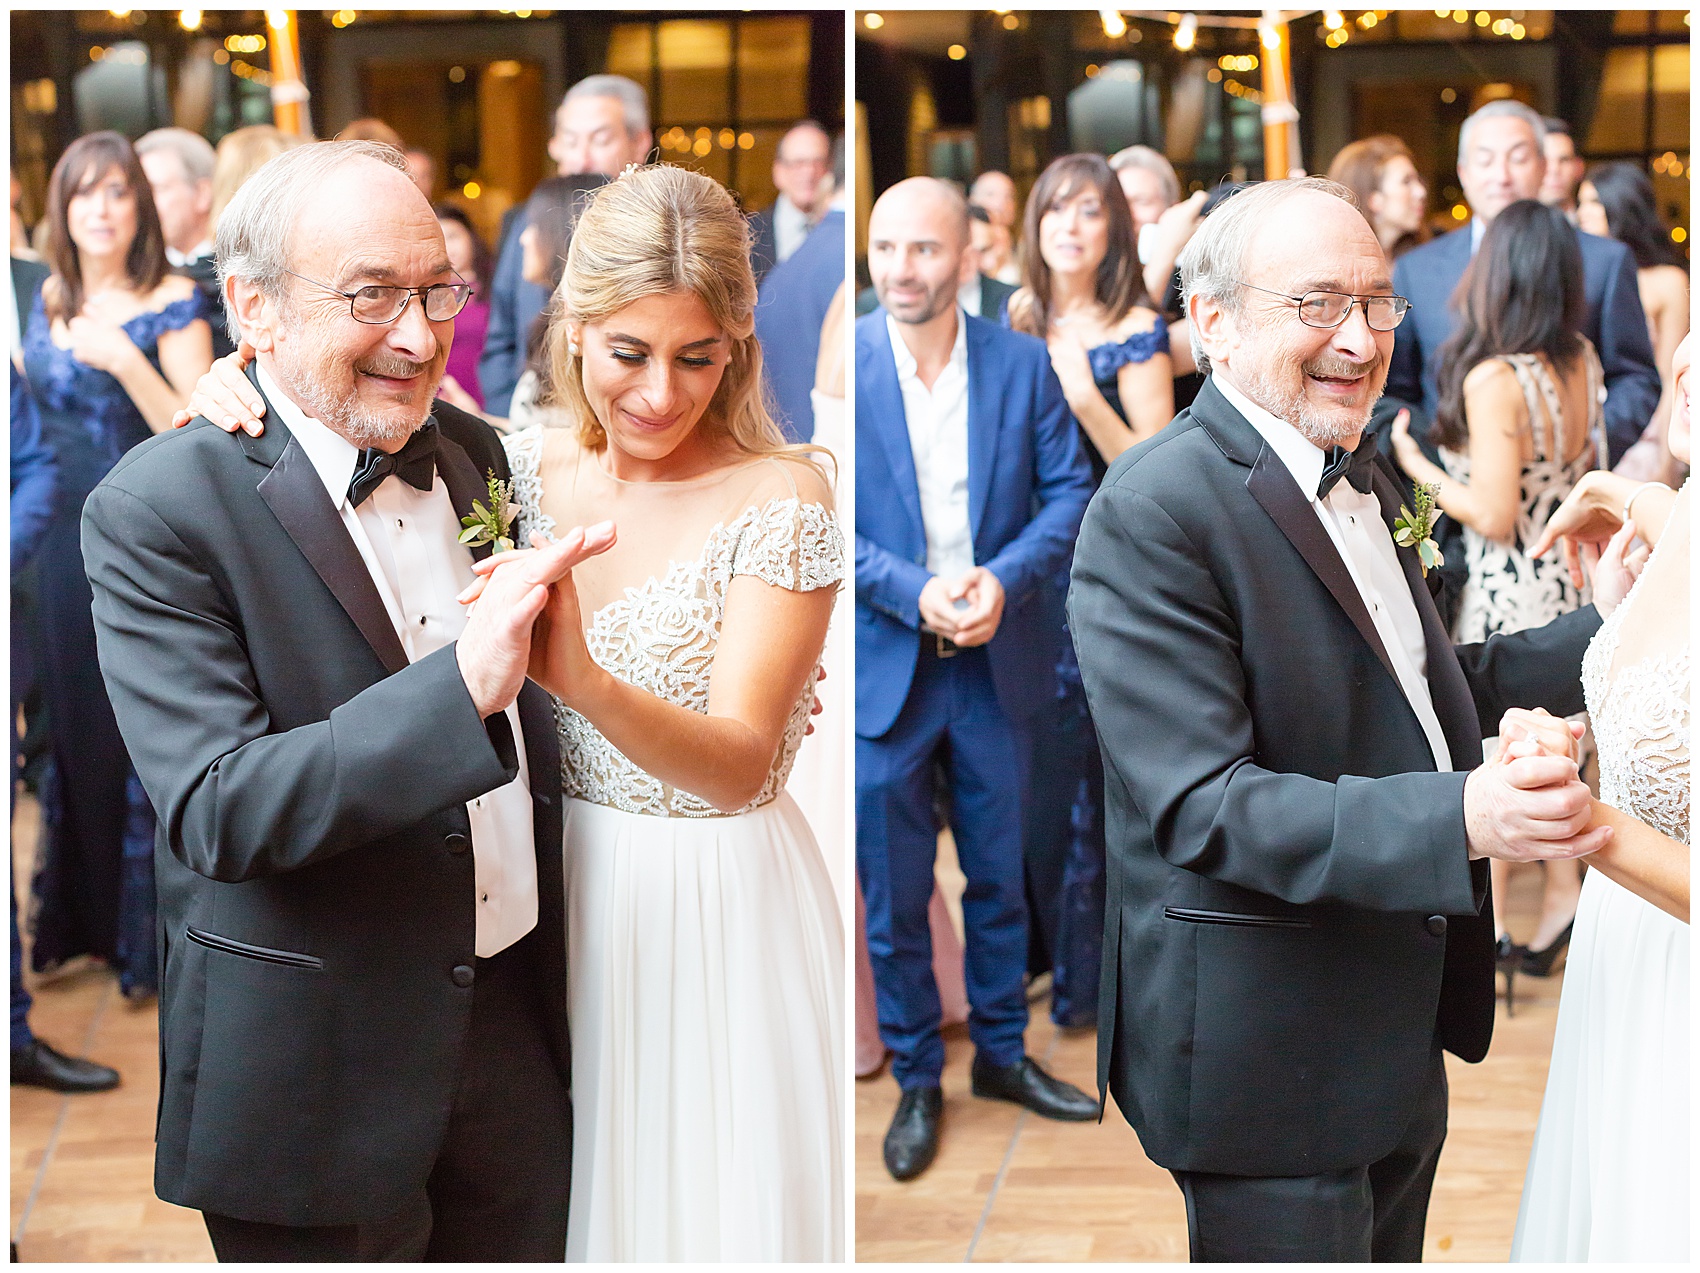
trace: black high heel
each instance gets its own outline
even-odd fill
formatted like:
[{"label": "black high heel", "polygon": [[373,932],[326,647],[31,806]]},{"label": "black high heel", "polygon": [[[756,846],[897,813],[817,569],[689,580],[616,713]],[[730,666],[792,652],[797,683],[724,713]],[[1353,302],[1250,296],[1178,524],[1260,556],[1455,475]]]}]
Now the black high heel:
[{"label": "black high heel", "polygon": [[1574,922],[1574,918],[1546,948],[1538,950],[1529,947],[1523,951],[1519,970],[1528,975],[1538,977],[1546,977],[1551,975],[1556,960],[1567,946],[1571,938]]},{"label": "black high heel", "polygon": [[1514,1015],[1514,978],[1527,953],[1527,949],[1515,943],[1508,933],[1501,935],[1495,942],[1495,962],[1496,970],[1505,976],[1505,999],[1508,1018]]}]

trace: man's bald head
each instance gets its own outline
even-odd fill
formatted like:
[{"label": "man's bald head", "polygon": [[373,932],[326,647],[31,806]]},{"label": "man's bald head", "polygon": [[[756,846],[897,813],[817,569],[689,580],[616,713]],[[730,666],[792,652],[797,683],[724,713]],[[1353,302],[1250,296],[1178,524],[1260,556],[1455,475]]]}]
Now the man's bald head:
[{"label": "man's bald head", "polygon": [[916,228],[922,227],[953,236],[958,247],[966,247],[970,238],[970,214],[967,200],[952,184],[930,177],[915,177],[904,180],[889,188],[876,202],[870,218],[870,236],[876,222],[883,214]]},{"label": "man's bald head", "polygon": [[970,219],[966,200],[954,187],[931,177],[906,179],[884,192],[873,208],[868,227],[870,275],[883,307],[899,323],[923,324],[932,321],[954,305],[957,290],[969,265]]}]

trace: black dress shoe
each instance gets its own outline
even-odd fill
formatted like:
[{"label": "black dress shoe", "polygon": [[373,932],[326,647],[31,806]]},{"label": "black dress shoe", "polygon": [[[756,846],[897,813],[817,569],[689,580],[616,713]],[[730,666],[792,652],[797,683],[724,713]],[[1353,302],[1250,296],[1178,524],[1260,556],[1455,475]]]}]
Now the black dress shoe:
[{"label": "black dress shoe", "polygon": [[971,1068],[971,1085],[974,1096],[1014,1102],[1044,1117],[1065,1121],[1093,1121],[1099,1117],[1100,1109],[1098,1102],[1073,1085],[1049,1075],[1029,1056],[1010,1066],[997,1066],[984,1062],[977,1054]]},{"label": "black dress shoe", "polygon": [[921,1174],[932,1163],[937,1151],[943,1100],[941,1087],[934,1086],[904,1089],[884,1141],[883,1157],[889,1173],[898,1181],[907,1181]]},{"label": "black dress shoe", "polygon": [[1527,975],[1546,978],[1552,974],[1555,962],[1570,941],[1574,925],[1574,918],[1547,947],[1541,949],[1523,948],[1521,957],[1520,970]]},{"label": "black dress shoe", "polygon": [[14,1048],[11,1053],[11,1084],[16,1085],[30,1085],[61,1092],[94,1092],[108,1090],[119,1085],[120,1075],[116,1070],[88,1060],[66,1056],[39,1038],[24,1048]]}]

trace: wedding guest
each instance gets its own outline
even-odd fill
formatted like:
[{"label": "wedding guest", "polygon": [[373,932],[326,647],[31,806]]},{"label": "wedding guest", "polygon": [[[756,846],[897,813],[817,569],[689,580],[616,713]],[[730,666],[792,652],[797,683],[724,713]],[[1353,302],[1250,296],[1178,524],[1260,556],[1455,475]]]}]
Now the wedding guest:
[{"label": "wedding guest", "polygon": [[[987,273],[985,267],[993,252],[994,229],[986,209],[970,203],[970,244],[968,256],[974,265],[969,278],[958,290],[958,301],[968,315],[998,322],[1004,306],[1017,289]],[[878,300],[871,287],[867,289],[868,305],[858,313],[869,312]]]},{"label": "wedding guest", "polygon": [[1352,190],[1390,261],[1429,240],[1426,224],[1427,191],[1418,173],[1410,149],[1402,139],[1391,134],[1379,134],[1350,143],[1337,154],[1326,175]]},{"label": "wedding guest", "polygon": [[833,167],[833,143],[823,127],[811,119],[793,125],[779,140],[772,166],[772,181],[779,192],[773,204],[751,216],[751,259],[758,287],[775,265],[788,261],[823,218],[832,189],[825,182]]},{"label": "wedding guest", "polygon": [[986,209],[992,228],[991,245],[982,255],[981,270],[1005,284],[1018,285],[1020,281],[1019,244],[1015,238],[1020,211],[1016,187],[1013,179],[1003,172],[991,170],[980,174],[971,185],[968,197],[970,202]]},{"label": "wedding guest", "polygon": [[[490,313],[489,289],[492,263],[490,253],[466,212],[454,204],[440,203],[433,207],[444,238],[451,266],[459,278],[473,285],[473,294],[455,320],[454,338],[439,395],[446,394],[462,409],[482,411],[483,395],[478,379],[478,361],[484,344]],[[470,408],[452,396],[457,389],[473,404]]]},{"label": "wedding guest", "polygon": [[147,174],[164,235],[166,258],[174,270],[192,279],[207,298],[215,358],[231,352],[234,346],[219,315],[221,303],[212,236],[213,177],[217,158],[213,146],[197,133],[176,127],[157,129],[142,136],[135,144],[135,151]]},{"label": "wedding guest", "polygon": [[100,672],[79,538],[79,517],[85,497],[128,450],[163,429],[213,359],[205,297],[190,279],[168,273],[163,234],[144,171],[128,141],[115,132],[96,132],[73,142],[55,167],[48,190],[48,262],[52,271],[36,298],[24,336],[25,366],[59,470],[55,513],[43,536],[39,559],[41,679],[52,736],[54,765],[41,793],[44,834],[36,890],[32,963],[39,971],[54,968],[78,954],[91,953],[113,965],[125,995],[143,998],[157,988],[153,861],[154,816],[115,725]]},{"label": "wedding guest", "polygon": [[215,231],[221,214],[237,191],[258,169],[275,156],[304,143],[305,139],[285,132],[271,125],[252,125],[230,132],[218,143],[212,181],[212,195],[210,215],[210,227]]},{"label": "wedding guest", "polygon": [[1583,174],[1584,163],[1577,155],[1568,123],[1555,117],[1543,117],[1545,132],[1542,148],[1548,166],[1537,196],[1540,201],[1563,212],[1572,224],[1577,224],[1577,185]]},{"label": "wedding guest", "polygon": [[[643,163],[653,145],[647,96],[639,85],[621,75],[601,74],[587,77],[570,88],[557,109],[548,151],[559,176],[617,176],[629,165]],[[479,363],[479,378],[488,410],[497,417],[510,416],[512,394],[527,364],[527,339],[549,296],[542,286],[523,278],[520,236],[526,224],[523,204],[505,216],[498,240],[497,261],[492,278],[489,325]]]},{"label": "wedding guest", "polygon": [[1123,149],[1108,159],[1109,166],[1115,173],[1133,219],[1135,240],[1147,226],[1154,226],[1163,212],[1181,201],[1179,178],[1169,161],[1159,152],[1147,146],[1135,145]]},{"label": "wedding guest", "polygon": [[1625,471],[1633,476],[1671,478],[1662,436],[1671,401],[1671,366],[1675,349],[1690,329],[1689,283],[1685,261],[1673,246],[1659,211],[1650,179],[1638,166],[1626,163],[1596,165],[1581,184],[1576,220],[1585,233],[1616,240],[1629,248],[1636,263],[1638,289],[1663,387],[1659,403],[1646,433],[1633,450],[1640,462]]},{"label": "wedding guest", "polygon": [[[1563,563],[1529,553],[1549,517],[1587,471],[1600,466],[1605,447],[1599,358],[1581,330],[1586,302],[1579,239],[1560,211],[1533,200],[1521,200],[1504,209],[1489,227],[1459,289],[1459,325],[1438,353],[1439,404],[1432,429],[1445,468],[1430,462],[1410,434],[1407,413],[1394,422],[1391,439],[1399,465],[1417,485],[1436,484],[1438,506],[1462,525],[1467,576],[1454,638],[1467,644],[1545,624],[1587,602],[1587,592],[1573,587]],[[1581,882],[1580,865],[1572,860],[1547,862],[1540,919],[1528,945],[1514,943],[1505,920],[1512,864],[1496,861],[1492,867],[1496,958],[1505,976],[1509,1009],[1516,970],[1547,976],[1570,939]]]},{"label": "wedding guest", "polygon": [[[1115,174],[1100,155],[1063,155],[1046,167],[1031,191],[1025,212],[1023,286],[1008,303],[1007,322],[1012,329],[1044,339],[1096,481],[1124,450],[1161,429],[1173,416],[1173,385],[1165,326],[1144,292],[1135,248],[1132,217]],[[1101,762],[1063,609],[1072,555],[1039,587],[1041,609],[1062,633],[1056,670],[1059,692],[1033,722],[1033,753],[1024,848],[1029,897],[1043,969],[1053,973],[1051,1015],[1058,1024],[1084,1027],[1096,1019],[1104,899],[1103,782]]]},{"label": "wedding guest", "polygon": [[1021,845],[1032,719],[1054,695],[1058,631],[1031,603],[1038,588],[1066,558],[1091,484],[1061,389],[1041,342],[962,314],[955,295],[965,276],[969,218],[961,194],[932,178],[911,178],[888,189],[874,205],[869,226],[869,266],[882,306],[856,323],[857,862],[884,1041],[902,1094],[883,1145],[885,1165],[901,1181],[924,1172],[937,1151],[944,1101],[940,1080],[945,1053],[927,925],[937,846],[935,774],[947,756],[949,820],[968,885],[963,899],[975,1095],[1018,1102],[1043,1116],[1084,1122],[1098,1109],[1086,1093],[1045,1073],[1026,1053],[1024,971],[1029,940]]},{"label": "wedding guest", "polygon": [[384,121],[374,117],[362,117],[351,122],[335,136],[337,140],[352,141],[369,141],[389,146],[399,151],[405,151],[405,143],[397,131]]},{"label": "wedding guest", "polygon": [[427,199],[434,199],[436,179],[436,167],[435,160],[429,152],[417,147],[408,147],[403,151],[407,164],[408,174]]}]

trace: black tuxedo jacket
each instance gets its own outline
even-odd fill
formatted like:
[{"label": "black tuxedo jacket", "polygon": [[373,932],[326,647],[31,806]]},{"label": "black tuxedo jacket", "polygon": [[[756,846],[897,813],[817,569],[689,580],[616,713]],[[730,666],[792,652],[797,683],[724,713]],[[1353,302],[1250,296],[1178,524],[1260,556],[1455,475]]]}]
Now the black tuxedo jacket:
[{"label": "black tuxedo jacket", "polygon": [[[1108,880],[1099,1042],[1100,1095],[1107,1084],[1153,1160],[1171,1169],[1260,1176],[1306,1175],[1365,1165],[1389,1153],[1410,1121],[1436,1038],[1465,1060],[1481,1060],[1490,1041],[1495,993],[1486,863],[1468,861],[1462,799],[1464,780],[1505,707],[1523,705],[1567,714],[1583,709],[1579,660],[1599,620],[1591,606],[1542,629],[1453,650],[1410,549],[1398,551],[1425,630],[1428,683],[1456,773],[1441,773],[1343,562],[1288,470],[1210,381],[1189,410],[1113,464],[1087,512],[1074,558],[1069,618],[1105,764]],[[1391,466],[1380,460],[1374,488],[1389,523],[1398,510]]]},{"label": "black tuxedo jacket", "polygon": [[[446,1128],[473,1000],[475,882],[465,802],[513,780],[519,762],[506,715],[479,720],[449,645],[410,666],[369,575],[307,457],[274,412],[262,437],[228,436],[202,419],[133,448],[87,500],[82,533],[103,673],[129,753],[158,815],[156,854],[163,973],[159,1015],[162,1071],[154,1184],[163,1200],[247,1220],[290,1225],[356,1224],[392,1215],[424,1182]],[[539,897],[538,978],[563,1087],[568,1079],[559,756],[548,696],[528,683],[519,701],[533,802]],[[502,446],[485,423],[438,402],[439,469],[460,512],[484,494],[486,470],[507,476]]]}]

